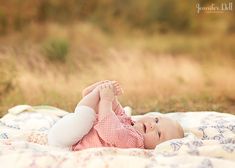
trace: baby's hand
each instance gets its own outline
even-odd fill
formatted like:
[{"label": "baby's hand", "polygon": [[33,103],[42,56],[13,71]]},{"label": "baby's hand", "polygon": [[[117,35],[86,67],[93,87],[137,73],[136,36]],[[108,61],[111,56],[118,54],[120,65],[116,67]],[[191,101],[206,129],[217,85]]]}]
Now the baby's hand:
[{"label": "baby's hand", "polygon": [[118,96],[123,94],[123,90],[120,85],[117,81],[111,81],[113,85],[114,89],[114,92],[115,96]]},{"label": "baby's hand", "polygon": [[113,82],[109,82],[102,84],[99,89],[100,93],[100,99],[103,100],[111,101],[112,102],[114,100],[115,96],[114,91],[114,87],[112,83]]}]

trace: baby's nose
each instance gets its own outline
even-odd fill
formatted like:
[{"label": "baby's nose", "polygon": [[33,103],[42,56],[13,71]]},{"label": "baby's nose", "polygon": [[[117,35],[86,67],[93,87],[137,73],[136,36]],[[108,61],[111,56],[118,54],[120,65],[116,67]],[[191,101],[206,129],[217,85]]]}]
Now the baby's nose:
[{"label": "baby's nose", "polygon": [[156,127],[156,123],[150,123],[150,128],[151,130],[155,128]]}]

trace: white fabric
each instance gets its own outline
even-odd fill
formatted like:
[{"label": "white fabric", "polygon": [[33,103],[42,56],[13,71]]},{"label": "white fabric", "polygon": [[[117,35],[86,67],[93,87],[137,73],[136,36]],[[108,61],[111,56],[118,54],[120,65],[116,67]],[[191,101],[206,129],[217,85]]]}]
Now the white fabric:
[{"label": "white fabric", "polygon": [[68,114],[68,112],[58,108],[52,106],[44,105],[37,106],[23,105],[18,105],[16,106],[15,106],[9,109],[8,112],[7,116],[12,115],[21,115],[21,113],[28,112],[37,112],[41,114],[51,115],[59,117],[64,116]]},{"label": "white fabric", "polygon": [[89,132],[93,125],[94,120],[95,122],[96,115],[95,111],[91,108],[86,106],[77,106],[74,113],[71,113],[65,116],[54,124],[50,130],[48,136],[48,144],[51,145],[60,147],[65,148],[69,147],[77,142],[82,139],[84,135],[85,135]]},{"label": "white fabric", "polygon": [[131,149],[109,148],[92,148],[74,152],[69,150],[47,145],[41,145],[35,142],[33,143],[28,141],[28,134],[24,134],[30,130],[47,134],[46,133],[55,122],[61,119],[61,116],[56,112],[54,108],[43,106],[37,107],[37,109],[33,106],[34,111],[26,112],[22,112],[15,115],[8,113],[0,119],[0,159],[1,167],[12,168],[30,168],[34,167],[47,168],[86,168],[101,167],[118,168],[122,167],[129,168],[155,167],[160,168],[170,168],[174,167],[179,168],[235,168],[235,115],[225,113],[211,112],[179,112],[163,114],[156,112],[149,113],[145,115],[132,116],[132,119],[136,120],[144,116],[154,116],[160,115],[169,117],[181,123],[185,131],[185,137],[181,139],[174,139],[164,142],[157,146],[155,150],[148,150],[132,148]]}]

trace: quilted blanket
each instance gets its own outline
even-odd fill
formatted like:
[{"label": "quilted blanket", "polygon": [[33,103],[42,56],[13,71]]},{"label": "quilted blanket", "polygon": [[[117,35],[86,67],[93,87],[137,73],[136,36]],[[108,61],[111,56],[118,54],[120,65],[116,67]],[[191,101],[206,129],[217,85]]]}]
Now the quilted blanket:
[{"label": "quilted blanket", "polygon": [[[207,168],[219,167],[235,168],[235,116],[227,113],[211,112],[179,112],[163,114],[156,112],[150,112],[144,115],[164,115],[180,122],[184,129],[185,137],[181,139],[175,139],[164,142],[158,145],[154,150],[133,149],[107,148],[92,148],[75,152],[46,145],[43,141],[46,136],[49,129],[57,120],[69,113],[57,108],[45,106],[30,107],[32,106],[21,105],[9,110],[7,114],[0,119],[0,166],[6,168],[33,168],[37,167],[44,168],[63,168],[110,167],[110,168],[131,167],[139,168],[146,167],[170,167],[179,168],[184,167]],[[134,120],[144,116],[143,115],[131,116]]]}]

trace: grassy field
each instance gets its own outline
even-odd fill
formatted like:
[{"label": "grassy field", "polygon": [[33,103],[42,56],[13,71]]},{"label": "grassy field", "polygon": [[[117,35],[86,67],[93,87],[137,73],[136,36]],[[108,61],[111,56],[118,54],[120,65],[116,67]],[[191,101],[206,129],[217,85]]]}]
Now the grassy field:
[{"label": "grassy field", "polygon": [[107,79],[116,80],[120,82],[124,90],[124,95],[120,97],[121,104],[133,107],[135,115],[151,111],[169,112],[174,111],[203,111],[209,110],[227,112],[235,114],[235,51],[234,47],[235,41],[234,35],[228,35],[224,33],[216,34],[191,35],[171,34],[146,34],[136,31],[126,33],[106,34],[96,27],[87,23],[78,23],[65,26],[51,23],[43,25],[33,24],[20,33],[11,33],[0,38],[0,114],[3,115],[11,107],[18,104],[43,105],[52,105],[69,111],[73,111],[74,107],[81,97],[81,92],[84,87],[96,81]]}]

